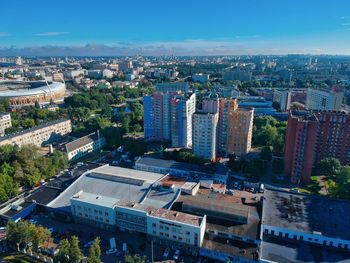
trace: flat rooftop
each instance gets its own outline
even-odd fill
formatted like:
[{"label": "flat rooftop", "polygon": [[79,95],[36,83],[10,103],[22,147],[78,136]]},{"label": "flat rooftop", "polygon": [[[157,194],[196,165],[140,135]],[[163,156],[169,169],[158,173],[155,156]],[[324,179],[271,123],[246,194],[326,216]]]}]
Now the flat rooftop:
[{"label": "flat rooftop", "polygon": [[124,178],[124,179],[128,178],[142,181],[145,183],[153,183],[159,180],[165,176],[158,173],[155,173],[142,171],[114,166],[105,165],[97,168],[93,170],[91,170],[91,172],[94,176],[103,175],[111,175],[110,179],[113,180],[114,177],[116,181],[117,179],[118,178]]},{"label": "flat rooftop", "polygon": [[76,200],[78,200],[85,203],[97,205],[109,208],[113,208],[117,203],[118,201],[119,200],[114,198],[100,195],[88,193],[86,192],[80,191],[72,197],[71,198],[71,199]]},{"label": "flat rooftop", "polygon": [[157,209],[153,209],[149,214],[152,216],[180,222],[191,225],[199,227],[200,226],[203,219],[203,217],[180,212],[178,211],[170,210],[159,208]]},{"label": "flat rooftop", "polygon": [[[234,235],[247,237],[253,240],[258,239],[259,233],[259,229],[260,217],[257,206],[257,203],[243,204],[242,199],[230,195],[211,192],[206,189],[200,189],[196,196],[183,195],[179,197],[175,204],[173,205],[173,209],[188,213],[192,213],[198,215],[207,215],[207,230],[212,231],[218,231]],[[234,216],[238,216],[248,219],[246,223],[238,222]]]},{"label": "flat rooftop", "polygon": [[66,144],[66,148],[67,152],[71,152],[80,148],[97,140],[98,140],[98,137],[96,133],[92,133],[88,135],[87,135],[70,142]]},{"label": "flat rooftop", "polygon": [[309,263],[316,262],[324,263],[329,262],[350,262],[350,256],[348,252],[322,246],[312,243],[288,240],[281,240],[277,238],[273,237],[269,237],[261,242],[260,253],[260,258],[265,261],[272,262],[294,263],[311,262]]},{"label": "flat rooftop", "polygon": [[345,240],[350,240],[350,201],[338,200],[320,196],[310,196],[279,191],[265,190],[262,221],[263,224],[273,226],[289,229],[306,233],[310,233],[319,232],[324,236],[336,238],[341,238]]},{"label": "flat rooftop", "polygon": [[169,160],[151,157],[146,156],[148,157],[142,157],[138,159],[135,163],[135,164],[148,165],[146,166],[160,167],[166,169],[172,169],[190,171],[199,172],[203,173],[210,174],[214,173],[215,171],[212,166],[206,165],[198,165],[189,163],[179,162],[173,160]]},{"label": "flat rooftop", "polygon": [[42,186],[32,194],[25,199],[33,201],[41,205],[46,205],[59,196],[59,195],[62,191],[62,189],[51,187]]},{"label": "flat rooftop", "polygon": [[148,205],[137,203],[132,202],[127,200],[119,200],[117,203],[118,206],[127,207],[142,211],[144,211],[151,216],[155,217],[162,218],[187,224],[199,227],[200,226],[203,219],[203,217],[184,213],[177,211],[160,208],[156,208]]},{"label": "flat rooftop", "polygon": [[258,247],[252,244],[249,244],[242,242],[232,240],[228,240],[228,239],[216,236],[209,236],[207,233],[203,241],[202,247],[208,249],[216,251],[230,255],[248,259],[251,260],[257,260],[258,255],[257,250],[258,252]]},{"label": "flat rooftop", "polygon": [[140,202],[147,194],[152,184],[163,177],[163,175],[159,174],[145,172],[113,166],[106,165],[89,171],[81,176],[63,192],[54,200],[47,205],[50,207],[58,209],[63,211],[70,212],[70,198],[81,191],[92,194],[119,199],[127,199],[133,202]]}]

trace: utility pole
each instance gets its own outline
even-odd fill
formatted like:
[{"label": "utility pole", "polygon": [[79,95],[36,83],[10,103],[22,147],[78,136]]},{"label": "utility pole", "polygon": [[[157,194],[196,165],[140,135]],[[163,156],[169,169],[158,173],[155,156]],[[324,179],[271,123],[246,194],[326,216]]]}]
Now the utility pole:
[{"label": "utility pole", "polygon": [[153,249],[153,240],[151,240],[151,262],[153,263],[154,262]]}]

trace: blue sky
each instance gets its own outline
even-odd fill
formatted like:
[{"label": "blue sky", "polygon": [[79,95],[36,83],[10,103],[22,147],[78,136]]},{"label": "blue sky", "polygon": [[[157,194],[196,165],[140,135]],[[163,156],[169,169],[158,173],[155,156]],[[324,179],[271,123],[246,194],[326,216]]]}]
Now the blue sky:
[{"label": "blue sky", "polygon": [[24,50],[34,52],[86,52],[90,54],[104,52],[130,54],[142,52],[146,54],[249,54],[322,53],[335,54],[350,54],[350,0],[201,0],[178,0],[174,1],[158,0],[102,0],[98,1],[64,0],[57,1],[37,0],[17,0],[15,1],[2,1],[0,8],[0,52],[19,52]]}]

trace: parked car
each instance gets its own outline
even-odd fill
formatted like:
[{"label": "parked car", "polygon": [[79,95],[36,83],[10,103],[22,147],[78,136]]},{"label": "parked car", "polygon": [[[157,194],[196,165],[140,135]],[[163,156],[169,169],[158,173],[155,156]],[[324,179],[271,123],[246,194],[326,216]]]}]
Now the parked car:
[{"label": "parked car", "polygon": [[259,193],[264,193],[264,189],[265,190],[264,184],[260,184],[259,191]]},{"label": "parked car", "polygon": [[108,255],[113,254],[118,252],[117,248],[111,248],[107,250],[106,253]]},{"label": "parked car", "polygon": [[87,242],[85,245],[84,243],[84,248],[89,248],[94,242],[95,241],[91,241]]},{"label": "parked car", "polygon": [[178,260],[180,255],[180,250],[177,249],[174,254],[173,257],[174,260]]},{"label": "parked car", "polygon": [[166,248],[163,254],[163,257],[166,258],[169,256],[170,250],[169,248]]}]

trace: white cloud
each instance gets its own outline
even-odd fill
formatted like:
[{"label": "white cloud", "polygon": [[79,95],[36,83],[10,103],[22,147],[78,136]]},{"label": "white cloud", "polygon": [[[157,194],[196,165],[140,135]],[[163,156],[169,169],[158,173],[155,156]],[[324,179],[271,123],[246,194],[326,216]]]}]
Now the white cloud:
[{"label": "white cloud", "polygon": [[34,34],[36,36],[58,36],[68,34],[71,32],[62,32],[54,31],[52,32],[45,32]]},{"label": "white cloud", "polygon": [[341,16],[340,19],[345,20],[349,19],[349,16]]},{"label": "white cloud", "polygon": [[350,26],[350,22],[346,23],[342,23],[342,26]]}]

